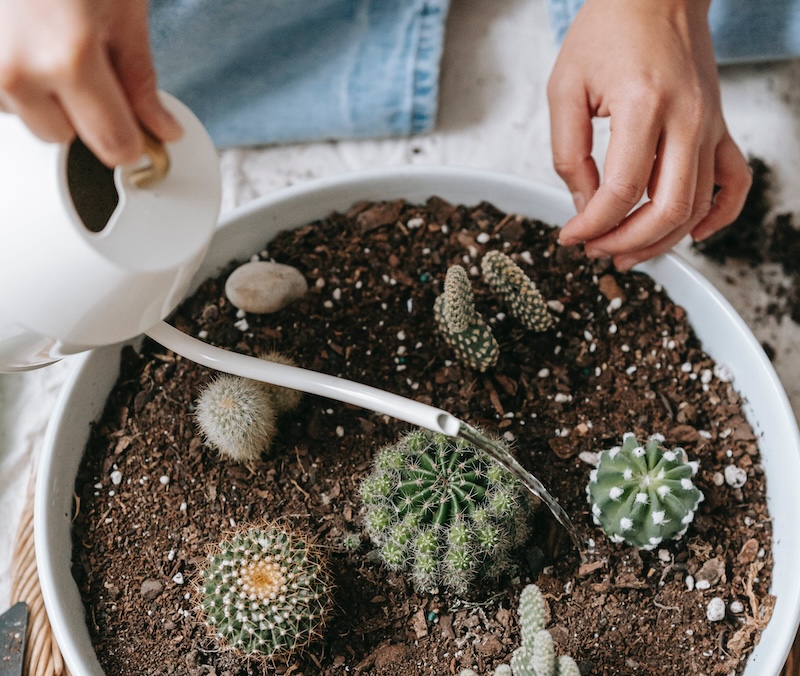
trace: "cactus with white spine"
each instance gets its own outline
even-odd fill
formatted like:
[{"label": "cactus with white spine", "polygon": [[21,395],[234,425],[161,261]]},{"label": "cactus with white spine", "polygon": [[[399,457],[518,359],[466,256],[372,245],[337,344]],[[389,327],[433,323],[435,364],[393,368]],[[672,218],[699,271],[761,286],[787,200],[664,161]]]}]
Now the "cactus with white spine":
[{"label": "cactus with white spine", "polygon": [[677,447],[670,450],[663,446],[664,436],[654,435],[643,445],[633,433],[625,433],[622,445],[602,452],[597,468],[591,471],[586,494],[590,503],[594,522],[602,528],[613,542],[623,542],[642,549],[651,550],[665,540],[681,538],[694,518],[698,505],[705,498],[692,480],[698,469],[697,461],[689,462],[683,448]]},{"label": "cactus with white spine", "polygon": [[[227,374],[222,374],[213,379],[201,392],[196,404],[195,417],[206,444],[224,456],[235,461],[245,463],[257,460],[263,452],[269,449],[277,428],[277,419],[279,415],[296,407],[302,397],[302,393],[296,390]],[[294,361],[275,350],[259,355],[265,360],[294,367]]]},{"label": "cactus with white spine", "polygon": [[396,443],[381,450],[376,456],[372,473],[361,484],[360,493],[366,508],[364,523],[384,562],[390,569],[408,571],[417,589],[427,593],[442,585],[458,595],[464,595],[473,581],[480,576],[500,576],[512,563],[507,551],[525,542],[529,533],[528,518],[531,512],[531,503],[519,481],[484,453],[464,440],[452,438],[425,430],[417,430],[407,434]]},{"label": "cactus with white spine", "polygon": [[[269,383],[259,382],[260,386],[271,395],[276,413],[280,415],[297,407],[302,397],[302,392],[290,388],[274,385]],[[296,366],[295,362],[289,357],[277,351],[273,350],[259,354],[259,358],[275,363],[291,366]]]},{"label": "cactus with white spine", "polygon": [[272,524],[261,527],[244,527],[220,543],[201,573],[202,610],[207,624],[212,628],[221,644],[253,658],[271,658],[300,651],[320,636],[332,605],[331,586],[325,560],[319,548],[309,542],[302,534]]},{"label": "cactus with white spine", "polygon": [[571,657],[565,655],[556,658],[552,637],[545,627],[545,602],[540,590],[535,584],[529,584],[521,592],[518,611],[520,623],[521,639],[521,646],[512,653],[511,668],[514,676],[581,676],[577,665]]},{"label": "cactus with white spine", "polygon": [[509,256],[498,250],[493,250],[486,253],[481,262],[481,266],[483,278],[495,293],[499,295],[512,314],[528,328],[538,333],[553,327],[554,321],[546,302],[533,281],[525,273]]},{"label": "cactus with white spine", "polygon": [[195,417],[206,444],[224,456],[238,462],[250,462],[258,459],[262,452],[269,448],[276,430],[277,415],[275,411],[272,396],[258,382],[230,375],[218,375],[202,390],[196,403]]},{"label": "cactus with white spine", "polygon": [[499,347],[489,327],[476,310],[474,304],[474,296],[467,272],[459,264],[448,268],[444,284],[444,292],[436,298],[434,305],[434,316],[439,330],[448,344],[454,351],[458,360],[464,364],[483,373],[496,364],[499,354]]}]

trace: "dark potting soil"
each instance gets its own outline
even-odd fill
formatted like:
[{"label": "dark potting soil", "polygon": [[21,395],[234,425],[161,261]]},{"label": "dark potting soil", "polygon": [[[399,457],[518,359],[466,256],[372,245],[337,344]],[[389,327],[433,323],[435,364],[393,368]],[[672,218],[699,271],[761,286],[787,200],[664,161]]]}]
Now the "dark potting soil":
[{"label": "dark potting soil", "polygon": [[[559,247],[555,232],[543,224],[503,213],[486,203],[464,208],[433,197],[426,205],[357,203],[351,210],[279,235],[259,256],[298,267],[310,284],[308,295],[273,315],[239,317],[222,290],[233,264],[184,303],[171,320],[179,328],[212,343],[252,355],[275,347],[305,367],[359,381],[434,405],[512,440],[517,458],[543,481],[574,520],[582,539],[596,543],[589,564],[582,565],[568,537],[545,509],[536,512],[532,540],[516,557],[517,572],[495,584],[483,584],[467,599],[416,593],[406,577],[382,567],[363,532],[358,490],[377,448],[394,441],[409,425],[360,409],[306,394],[299,408],[282,419],[273,447],[249,467],[222,460],[202,443],[192,413],[197,395],[213,374],[151,343],[123,352],[121,372],[101,420],[94,426],[77,481],[73,570],[85,603],[91,636],[107,674],[304,674],[445,675],[469,667],[486,676],[520,644],[515,605],[522,586],[533,580],[544,592],[557,653],[571,653],[584,674],[738,674],[771,613],[771,529],[757,442],[726,369],[706,356],[681,309],[644,273],[618,273],[606,262],[588,262],[578,248]],[[267,666],[221,649],[201,621],[194,584],[208,549],[236,525],[274,520],[311,533],[328,553],[336,590],[334,608],[323,639],[304,653]],[[590,469],[586,454],[617,445],[628,430],[642,436],[659,432],[701,464],[696,483],[706,495],[685,538],[646,553],[612,543],[592,524],[584,492]],[[432,307],[449,265],[459,263],[471,272],[477,307],[490,322],[502,350],[497,366],[484,375],[460,365],[435,329]],[[477,275],[481,255],[492,248],[510,253],[550,301],[556,328],[538,335],[525,329],[500,306]],[[722,598],[730,608],[722,621],[708,621],[705,607],[714,596]],[[730,464],[746,470],[746,483],[734,488],[723,479]],[[360,533],[362,545],[354,554],[343,550],[342,535]]]}]

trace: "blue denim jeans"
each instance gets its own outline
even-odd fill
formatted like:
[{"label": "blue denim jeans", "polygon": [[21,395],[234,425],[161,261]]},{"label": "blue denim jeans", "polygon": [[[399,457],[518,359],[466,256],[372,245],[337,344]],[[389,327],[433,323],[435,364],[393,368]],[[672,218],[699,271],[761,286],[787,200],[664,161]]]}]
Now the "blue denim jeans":
[{"label": "blue denim jeans", "polygon": [[[731,64],[788,59],[800,56],[800,0],[712,0],[709,17],[718,64]],[[547,0],[550,19],[557,43],[561,42],[573,18],[585,0]]]},{"label": "blue denim jeans", "polygon": [[449,0],[217,0],[150,0],[150,36],[160,87],[180,98],[202,120],[218,147],[240,146],[342,138],[401,136],[431,130],[436,119],[439,67]]}]

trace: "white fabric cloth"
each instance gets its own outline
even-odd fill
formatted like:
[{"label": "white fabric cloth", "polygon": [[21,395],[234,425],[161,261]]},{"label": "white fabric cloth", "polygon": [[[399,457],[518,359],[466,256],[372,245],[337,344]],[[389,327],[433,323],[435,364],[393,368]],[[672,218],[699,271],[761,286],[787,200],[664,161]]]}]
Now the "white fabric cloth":
[{"label": "white fabric cloth", "polygon": [[[264,194],[308,179],[376,166],[445,164],[477,167],[511,173],[556,186],[562,185],[551,167],[548,112],[544,86],[556,54],[543,0],[452,0],[442,68],[439,122],[435,133],[410,139],[316,143],[251,150],[229,150],[222,153],[224,212]],[[781,64],[734,68],[722,72],[723,97],[730,128],[745,152],[762,158],[790,188],[800,173],[800,147],[787,140],[795,138],[800,116],[800,99],[796,96],[800,75],[800,61]],[[43,370],[17,375],[0,375],[0,612],[7,605],[11,548],[28,479],[28,462],[41,446],[44,429],[69,365],[63,362]],[[800,412],[800,330],[787,319],[780,325],[759,320],[756,308],[765,300],[757,282],[730,264],[723,270],[690,253],[691,260],[727,295],[762,340],[768,340],[777,349],[776,364],[796,408]],[[777,202],[781,210],[800,212],[800,191],[780,192]],[[597,123],[596,153],[601,162],[608,136],[607,123]],[[14,139],[9,136],[0,115],[0,152],[13,152]],[[14,214],[4,214],[4,227],[13,222]],[[736,279],[735,285],[726,280],[726,275]]]}]

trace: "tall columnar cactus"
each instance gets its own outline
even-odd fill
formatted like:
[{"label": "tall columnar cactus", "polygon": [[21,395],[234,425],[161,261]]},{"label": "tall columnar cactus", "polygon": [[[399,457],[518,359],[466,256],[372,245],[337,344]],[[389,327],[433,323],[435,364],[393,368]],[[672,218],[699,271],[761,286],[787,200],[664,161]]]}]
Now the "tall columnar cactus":
[{"label": "tall columnar cactus", "polygon": [[489,327],[476,310],[474,304],[474,296],[469,278],[463,267],[454,265],[447,270],[444,286],[444,293],[436,298],[434,305],[434,314],[438,328],[445,340],[455,352],[458,360],[468,366],[482,372],[487,370],[496,364],[499,354],[499,347]]},{"label": "tall columnar cactus", "polygon": [[528,518],[532,508],[526,493],[516,478],[468,442],[421,429],[407,434],[395,444],[384,448],[376,456],[372,473],[361,483],[360,492],[366,508],[365,525],[383,560],[391,569],[409,571],[417,589],[426,593],[441,585],[462,596],[478,576],[499,576],[510,567],[509,550],[525,541],[529,533]]},{"label": "tall columnar cactus", "polygon": [[300,534],[274,524],[261,527],[245,527],[219,544],[201,574],[202,609],[207,622],[221,643],[250,657],[272,658],[301,650],[319,636],[327,618],[331,605],[331,587],[325,561],[318,548]]},{"label": "tall columnar cactus", "polygon": [[550,633],[545,628],[545,603],[540,590],[535,584],[529,584],[521,592],[518,610],[521,633],[521,645],[512,653],[511,668],[514,676],[581,676],[575,660],[566,655],[556,658],[553,641]]},{"label": "tall columnar cactus", "polygon": [[652,549],[666,539],[680,539],[686,531],[704,494],[691,481],[698,468],[698,462],[689,462],[683,448],[666,449],[663,445],[664,436],[654,434],[644,445],[631,433],[625,433],[622,446],[603,451],[597,468],[591,472],[587,493],[595,523],[603,529],[613,542],[623,542],[642,549]]},{"label": "tall columnar cactus", "polygon": [[276,414],[271,394],[255,381],[228,375],[220,375],[210,382],[202,391],[196,403],[195,417],[205,441],[211,447],[218,450],[220,454],[238,462],[250,462],[259,458],[262,451],[269,449],[276,430]]},{"label": "tall columnar cactus", "polygon": [[506,304],[512,314],[516,317],[529,329],[539,332],[552,328],[554,322],[544,299],[535,284],[509,256],[497,250],[486,252],[481,262],[482,275],[485,281]]}]

